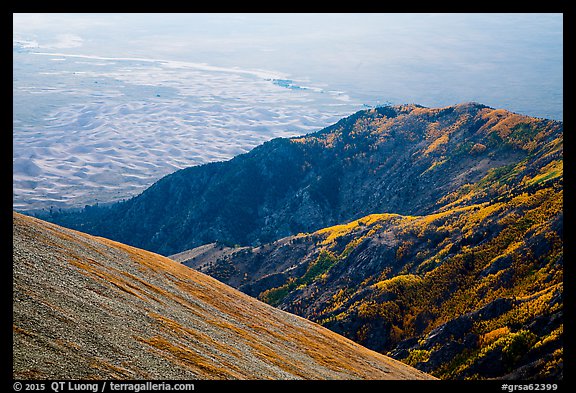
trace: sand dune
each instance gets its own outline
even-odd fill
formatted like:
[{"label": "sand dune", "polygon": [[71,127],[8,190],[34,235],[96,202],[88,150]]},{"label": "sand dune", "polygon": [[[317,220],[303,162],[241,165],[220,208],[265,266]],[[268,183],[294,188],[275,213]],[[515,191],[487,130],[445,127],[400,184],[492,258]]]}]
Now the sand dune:
[{"label": "sand dune", "polygon": [[[148,59],[140,59],[19,53],[15,58],[13,153],[13,208],[17,210],[46,209],[52,207],[75,207],[127,198],[142,191],[160,178],[178,169],[209,162],[227,160],[273,138],[300,135],[323,128],[359,108],[359,104],[336,105],[342,98],[340,93],[327,93],[320,89],[290,89],[274,84],[271,79],[286,76],[258,70],[229,69],[201,64]],[[20,65],[18,56],[25,56],[35,67]],[[43,68],[40,75],[35,68]],[[49,61],[56,58],[63,61]]]}]

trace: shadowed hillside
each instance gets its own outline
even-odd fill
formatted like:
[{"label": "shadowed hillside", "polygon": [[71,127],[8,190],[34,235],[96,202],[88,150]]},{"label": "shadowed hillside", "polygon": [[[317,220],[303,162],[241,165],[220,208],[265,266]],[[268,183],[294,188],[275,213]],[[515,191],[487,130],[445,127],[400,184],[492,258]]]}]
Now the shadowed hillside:
[{"label": "shadowed hillside", "polygon": [[13,378],[18,379],[401,379],[429,379],[427,375],[392,359],[367,349],[318,325],[265,304],[211,278],[164,257],[108,240],[65,229],[33,218],[13,213]]}]

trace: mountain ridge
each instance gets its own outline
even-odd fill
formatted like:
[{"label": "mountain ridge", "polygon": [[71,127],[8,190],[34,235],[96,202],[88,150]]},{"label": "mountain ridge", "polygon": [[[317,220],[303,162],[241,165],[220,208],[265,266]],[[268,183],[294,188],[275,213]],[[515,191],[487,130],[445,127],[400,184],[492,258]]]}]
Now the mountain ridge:
[{"label": "mountain ridge", "polygon": [[474,183],[466,183],[440,199],[441,207],[428,214],[406,215],[391,213],[372,214],[350,222],[288,237],[256,247],[231,247],[216,243],[174,255],[174,259],[205,272],[273,305],[313,320],[373,349],[393,356],[441,378],[562,378],[563,303],[563,143],[561,132],[555,139],[534,146],[529,156],[509,165],[489,169],[483,177]]},{"label": "mountain ridge", "polygon": [[163,178],[137,197],[110,207],[89,206],[79,213],[55,212],[41,218],[86,232],[111,238],[142,248],[168,255],[215,241],[245,246],[261,244],[301,232],[309,232],[378,212],[391,212],[401,214],[426,214],[440,208],[442,198],[466,184],[478,181],[491,169],[513,164],[529,156],[540,143],[548,143],[561,129],[561,122],[532,118],[474,103],[467,103],[444,108],[426,108],[416,105],[375,108],[358,112],[320,131],[300,137],[274,139],[228,161],[183,169]]}]

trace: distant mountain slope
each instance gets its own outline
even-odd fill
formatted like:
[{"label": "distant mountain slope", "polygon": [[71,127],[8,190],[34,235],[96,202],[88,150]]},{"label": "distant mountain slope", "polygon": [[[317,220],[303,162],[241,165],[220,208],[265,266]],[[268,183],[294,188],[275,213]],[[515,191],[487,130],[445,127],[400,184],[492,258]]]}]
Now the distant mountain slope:
[{"label": "distant mountain slope", "polygon": [[229,247],[215,243],[177,254],[172,257],[280,308],[302,315],[375,350],[385,353],[443,379],[462,378],[562,379],[563,356],[563,139],[561,134],[554,139],[537,143],[527,157],[513,164],[491,169],[476,182],[467,183],[438,201],[444,205],[431,214],[405,215],[390,213],[373,214],[351,222],[289,237],[257,247]]},{"label": "distant mountain slope", "polygon": [[66,229],[29,217],[13,213],[13,378],[18,379],[351,379],[429,379],[427,375],[392,359],[369,350],[318,325],[260,302],[209,277],[159,255]]},{"label": "distant mountain slope", "polygon": [[[515,165],[543,152],[562,132],[562,123],[520,115],[474,103],[469,103],[443,108],[426,108],[415,105],[384,107],[358,112],[321,131],[298,138],[275,139],[229,161],[188,168],[165,177],[137,197],[110,207],[88,207],[79,213],[55,212],[45,219],[82,231],[103,236],[166,255],[172,254],[215,241],[246,246],[265,243],[302,232],[309,232],[359,218],[371,213],[388,212],[406,215],[420,215],[434,213],[446,203],[447,197],[464,185],[476,182],[485,177],[491,169]],[[477,194],[479,201],[485,200],[485,196]]]}]

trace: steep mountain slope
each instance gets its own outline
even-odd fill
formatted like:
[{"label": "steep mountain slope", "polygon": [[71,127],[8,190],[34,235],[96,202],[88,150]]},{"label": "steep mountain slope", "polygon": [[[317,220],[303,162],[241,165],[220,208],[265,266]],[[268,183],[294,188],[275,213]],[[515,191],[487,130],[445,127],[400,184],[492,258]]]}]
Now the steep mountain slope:
[{"label": "steep mountain slope", "polygon": [[14,213],[13,290],[13,376],[17,379],[88,379],[93,378],[118,379],[430,379],[427,375],[399,362],[365,348],[309,321],[269,306],[215,280],[164,257],[101,238],[97,238]]},{"label": "steep mountain slope", "polygon": [[229,161],[188,168],[163,178],[139,196],[110,207],[89,207],[78,213],[54,212],[45,219],[73,228],[167,255],[216,241],[242,245],[258,245],[302,232],[308,232],[356,219],[375,212],[391,212],[407,215],[430,214],[444,205],[446,197],[466,184],[478,182],[493,168],[514,165],[527,159],[538,147],[554,140],[562,131],[562,123],[523,116],[473,103],[443,108],[425,108],[415,105],[376,108],[359,112],[321,131],[298,138],[275,139]]},{"label": "steep mountain slope", "polygon": [[375,350],[385,353],[441,378],[561,378],[563,360],[563,133],[555,133],[553,138],[540,138],[526,126],[514,126],[498,132],[517,133],[520,148],[528,151],[527,156],[515,163],[490,169],[477,181],[467,183],[438,200],[439,208],[428,214],[377,213],[348,223],[326,228],[309,234],[303,233],[256,247],[230,247],[216,243],[177,254],[172,257],[280,308],[302,315]]}]

